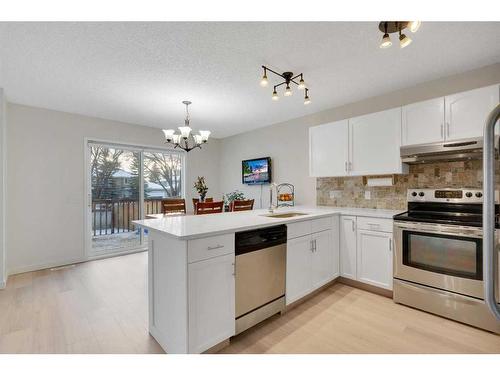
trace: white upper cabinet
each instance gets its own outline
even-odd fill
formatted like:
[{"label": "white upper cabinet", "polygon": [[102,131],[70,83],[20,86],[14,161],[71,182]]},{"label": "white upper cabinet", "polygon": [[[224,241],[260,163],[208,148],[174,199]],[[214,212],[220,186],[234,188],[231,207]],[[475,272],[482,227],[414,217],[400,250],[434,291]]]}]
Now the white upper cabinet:
[{"label": "white upper cabinet", "polygon": [[348,148],[348,119],[331,123],[309,128],[309,148],[310,176],[314,177],[343,176],[347,174]]},{"label": "white upper cabinet", "polygon": [[495,85],[459,93],[444,97],[445,107],[446,131],[445,139],[450,141],[473,137],[482,137],[484,124],[489,113],[499,102],[499,85]]},{"label": "white upper cabinet", "polygon": [[367,175],[382,174],[405,173],[407,168],[402,164],[400,156],[401,132],[401,107],[349,119],[350,160],[349,165],[349,171],[351,175]]},{"label": "white upper cabinet", "polygon": [[444,99],[441,97],[434,99],[407,105],[402,107],[402,145],[410,145],[444,141],[445,106]]}]

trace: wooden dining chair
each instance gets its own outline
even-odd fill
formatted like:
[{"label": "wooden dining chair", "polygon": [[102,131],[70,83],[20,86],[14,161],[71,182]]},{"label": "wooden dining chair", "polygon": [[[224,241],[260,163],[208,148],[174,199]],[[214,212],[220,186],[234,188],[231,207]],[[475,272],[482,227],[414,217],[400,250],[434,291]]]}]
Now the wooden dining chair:
[{"label": "wooden dining chair", "polygon": [[223,212],[224,205],[224,201],[219,201],[217,202],[198,202],[195,206],[195,213],[196,215],[221,213]]},{"label": "wooden dining chair", "polygon": [[[198,198],[194,198],[192,199],[193,203],[193,207],[195,212],[196,212],[196,204],[199,203],[200,200]],[[213,202],[213,198],[211,197],[209,198],[205,198],[205,202]]]},{"label": "wooden dining chair", "polygon": [[254,199],[250,199],[252,200],[235,200],[230,203],[230,211],[232,212],[239,211],[252,210],[253,208],[254,203]]},{"label": "wooden dining chair", "polygon": [[162,200],[161,205],[163,214],[186,214],[186,210],[185,199],[176,199],[172,198],[170,199],[166,199]]}]

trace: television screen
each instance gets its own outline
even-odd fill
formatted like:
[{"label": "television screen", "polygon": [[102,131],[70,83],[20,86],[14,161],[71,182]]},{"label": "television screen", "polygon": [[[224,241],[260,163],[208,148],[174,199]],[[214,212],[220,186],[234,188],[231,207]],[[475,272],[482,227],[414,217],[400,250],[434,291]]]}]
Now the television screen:
[{"label": "television screen", "polygon": [[271,157],[266,157],[264,158],[254,159],[242,161],[242,184],[254,184],[271,183]]}]

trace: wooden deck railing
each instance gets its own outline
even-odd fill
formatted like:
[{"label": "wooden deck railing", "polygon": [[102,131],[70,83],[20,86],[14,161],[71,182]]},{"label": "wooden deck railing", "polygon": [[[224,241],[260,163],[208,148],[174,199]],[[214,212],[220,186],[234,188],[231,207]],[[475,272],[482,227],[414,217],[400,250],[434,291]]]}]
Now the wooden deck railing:
[{"label": "wooden deck railing", "polygon": [[[140,201],[131,199],[93,199],[92,204],[92,230],[93,236],[128,232],[138,230],[131,221],[140,219]],[[144,201],[144,211],[145,215],[152,214],[161,213],[161,204],[162,198],[149,198]]]}]

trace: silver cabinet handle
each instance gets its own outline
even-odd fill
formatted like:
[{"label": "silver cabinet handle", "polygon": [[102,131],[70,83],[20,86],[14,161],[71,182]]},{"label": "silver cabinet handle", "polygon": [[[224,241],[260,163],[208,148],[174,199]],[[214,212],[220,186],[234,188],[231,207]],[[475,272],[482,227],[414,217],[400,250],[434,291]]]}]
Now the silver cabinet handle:
[{"label": "silver cabinet handle", "polygon": [[345,170],[347,173],[348,170],[347,161],[345,161]]},{"label": "silver cabinet handle", "polygon": [[235,276],[236,275],[236,271],[235,262],[232,263],[233,270],[232,275]]},{"label": "silver cabinet handle", "polygon": [[313,241],[313,249],[315,253],[317,249],[317,247],[316,241],[318,240],[314,239]]},{"label": "silver cabinet handle", "polygon": [[392,252],[392,238],[389,238],[389,251]]},{"label": "silver cabinet handle", "polygon": [[310,242],[310,251],[313,252],[314,252],[314,242],[312,239]]},{"label": "silver cabinet handle", "polygon": [[352,231],[356,231],[355,230],[354,220],[351,220],[352,226]]},{"label": "silver cabinet handle", "polygon": [[219,249],[224,247],[224,245],[222,245],[218,244],[218,245],[212,247],[210,246],[207,247],[208,250],[214,250]]}]

